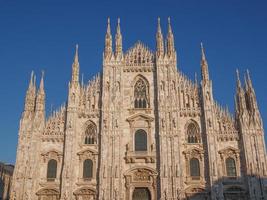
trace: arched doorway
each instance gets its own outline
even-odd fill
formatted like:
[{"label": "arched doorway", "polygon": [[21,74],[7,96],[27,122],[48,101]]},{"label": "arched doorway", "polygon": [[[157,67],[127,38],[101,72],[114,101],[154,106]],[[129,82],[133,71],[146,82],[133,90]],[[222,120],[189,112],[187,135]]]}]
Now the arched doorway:
[{"label": "arched doorway", "polygon": [[151,200],[151,199],[150,190],[149,192],[148,188],[135,188],[133,192],[132,200]]},{"label": "arched doorway", "polygon": [[141,167],[137,167],[127,170],[129,171],[126,171],[124,175],[125,175],[126,196],[125,200],[153,200],[157,199],[157,184],[156,176],[157,178],[157,173],[154,169],[143,166],[144,167],[139,166]]}]

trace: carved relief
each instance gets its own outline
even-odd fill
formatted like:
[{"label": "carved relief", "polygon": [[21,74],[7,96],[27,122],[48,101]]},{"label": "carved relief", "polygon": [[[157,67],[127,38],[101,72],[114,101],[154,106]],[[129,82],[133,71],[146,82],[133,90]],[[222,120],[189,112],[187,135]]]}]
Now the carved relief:
[{"label": "carved relief", "polygon": [[90,188],[88,187],[84,187],[79,189],[78,189],[74,192],[75,200],[96,200],[96,193],[95,189]]}]

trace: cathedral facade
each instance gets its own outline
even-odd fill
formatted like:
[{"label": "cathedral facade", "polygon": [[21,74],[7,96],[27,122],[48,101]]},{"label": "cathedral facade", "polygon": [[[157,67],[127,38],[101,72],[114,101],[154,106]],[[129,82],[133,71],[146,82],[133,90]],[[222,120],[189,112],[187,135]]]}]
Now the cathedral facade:
[{"label": "cathedral facade", "polygon": [[25,104],[20,123],[16,162],[11,193],[11,200],[174,200],[197,199],[202,200],[267,199],[265,181],[267,166],[263,124],[249,72],[245,76],[244,86],[242,85],[237,70],[237,78],[234,115],[220,106],[213,97],[212,81],[209,76],[208,65],[203,46],[201,44],[201,81],[190,81],[177,67],[177,58],[171,25],[169,19],[166,38],[163,37],[159,19],[156,35],[156,51],[152,51],[139,41],[125,53],[122,49],[122,38],[119,19],[113,46],[109,19],[108,21],[104,50],[102,72],[95,76],[86,85],[79,81],[78,45],[74,58],[67,102],[47,118],[45,116],[45,93],[43,75],[37,90],[35,75],[32,73],[25,99]]}]

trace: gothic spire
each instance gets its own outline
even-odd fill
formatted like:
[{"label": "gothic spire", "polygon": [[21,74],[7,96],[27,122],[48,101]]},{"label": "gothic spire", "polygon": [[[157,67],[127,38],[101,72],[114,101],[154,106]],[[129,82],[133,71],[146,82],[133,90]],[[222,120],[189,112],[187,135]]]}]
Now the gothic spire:
[{"label": "gothic spire", "polygon": [[116,39],[115,43],[116,41],[115,53],[116,57],[121,56],[122,52],[122,38],[120,26],[120,18],[118,18],[117,25]]},{"label": "gothic spire", "polygon": [[249,70],[247,68],[246,73],[246,78],[248,86],[248,89],[250,89],[254,91],[254,90],[250,76]]},{"label": "gothic spire", "polygon": [[35,78],[34,73],[32,70],[31,74],[28,88],[26,93],[25,100],[24,108],[24,112],[23,116],[26,117],[27,117],[31,116],[32,112],[33,114],[35,109],[35,103],[36,93]]},{"label": "gothic spire", "polygon": [[39,87],[37,94],[36,101],[36,111],[41,111],[42,113],[45,109],[45,97],[44,82],[44,71],[42,71],[42,74]]},{"label": "gothic spire", "polygon": [[158,18],[157,30],[156,39],[157,55],[158,56],[163,56],[164,52],[164,44],[163,37],[161,29],[160,20],[159,16]]},{"label": "gothic spire", "polygon": [[258,109],[256,97],[255,90],[254,90],[250,76],[249,70],[247,70],[246,73],[246,83],[247,81],[246,86],[247,84],[246,89],[246,96],[248,104],[248,108],[250,112],[254,114],[254,113],[259,110]]},{"label": "gothic spire", "polygon": [[246,111],[246,105],[244,91],[241,84],[238,68],[236,71],[236,91],[235,104],[236,108],[235,108],[237,116],[238,115],[240,115]]},{"label": "gothic spire", "polygon": [[236,73],[237,83],[237,89],[238,91],[242,90],[241,81],[240,80],[239,71],[240,70],[236,69]]},{"label": "gothic spire", "polygon": [[104,51],[105,58],[110,58],[110,57],[112,54],[112,38],[110,24],[110,18],[108,18],[107,26],[107,30],[105,38],[105,53]]},{"label": "gothic spire", "polygon": [[41,79],[39,87],[38,93],[43,94],[44,94],[44,71],[42,71]]},{"label": "gothic spire", "polygon": [[79,67],[78,52],[78,44],[76,44],[76,49],[74,59],[74,61],[72,65],[72,75],[71,84],[75,84],[74,85],[79,83]]},{"label": "gothic spire", "polygon": [[172,31],[171,23],[170,21],[170,17],[168,17],[168,26],[167,41],[167,53],[169,56],[173,54],[175,52],[174,41],[174,37]]},{"label": "gothic spire", "polygon": [[31,87],[32,89],[34,82],[34,73],[32,70],[31,75],[31,77],[30,78],[28,90],[30,90]]},{"label": "gothic spire", "polygon": [[209,74],[208,65],[205,54],[205,52],[202,42],[201,45],[201,67],[202,79],[204,82],[205,83],[209,81]]}]

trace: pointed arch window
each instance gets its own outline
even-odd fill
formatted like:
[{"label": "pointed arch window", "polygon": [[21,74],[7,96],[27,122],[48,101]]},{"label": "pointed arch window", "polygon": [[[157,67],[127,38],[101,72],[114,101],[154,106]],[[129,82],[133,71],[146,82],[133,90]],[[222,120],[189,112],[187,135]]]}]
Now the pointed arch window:
[{"label": "pointed arch window", "polygon": [[231,177],[235,177],[237,176],[236,167],[235,160],[233,158],[229,157],[226,159],[226,170],[227,176]]},{"label": "pointed arch window", "polygon": [[187,142],[190,143],[200,143],[201,139],[200,141],[200,135],[198,125],[192,122],[187,126]]},{"label": "pointed arch window", "polygon": [[83,168],[83,178],[86,179],[91,179],[93,176],[93,161],[90,159],[86,159],[85,161],[84,159]]},{"label": "pointed arch window", "polygon": [[148,96],[148,85],[146,81],[142,78],[140,77],[136,82],[134,86],[134,107],[137,108],[145,108],[149,107]]},{"label": "pointed arch window", "polygon": [[95,124],[91,122],[87,127],[85,131],[85,135],[84,144],[97,144],[97,133]]},{"label": "pointed arch window", "polygon": [[190,161],[190,175],[192,178],[193,179],[199,179],[200,177],[200,167],[199,160],[196,158],[192,158]]},{"label": "pointed arch window", "polygon": [[146,131],[145,131],[141,129],[140,129],[136,131],[135,134],[135,151],[147,151],[147,135]]},{"label": "pointed arch window", "polygon": [[49,160],[47,168],[47,180],[50,181],[54,181],[56,179],[57,173],[57,161],[53,159]]}]

